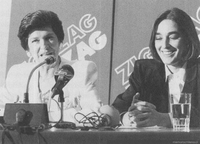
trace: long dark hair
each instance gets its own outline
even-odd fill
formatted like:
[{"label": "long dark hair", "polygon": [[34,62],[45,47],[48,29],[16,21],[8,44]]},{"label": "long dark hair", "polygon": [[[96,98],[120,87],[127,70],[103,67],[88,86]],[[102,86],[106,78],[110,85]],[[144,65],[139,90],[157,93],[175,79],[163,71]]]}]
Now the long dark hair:
[{"label": "long dark hair", "polygon": [[194,24],[192,20],[188,14],[182,10],[178,8],[173,8],[171,9],[166,11],[159,16],[156,20],[153,26],[153,30],[152,31],[149,45],[153,58],[159,61],[162,61],[157,53],[155,46],[155,37],[157,30],[158,26],[163,20],[168,19],[169,19],[175,22],[177,25],[180,31],[186,39],[187,40],[188,50],[185,56],[186,60],[195,59],[199,56],[200,51],[199,46],[200,46],[198,37]]}]

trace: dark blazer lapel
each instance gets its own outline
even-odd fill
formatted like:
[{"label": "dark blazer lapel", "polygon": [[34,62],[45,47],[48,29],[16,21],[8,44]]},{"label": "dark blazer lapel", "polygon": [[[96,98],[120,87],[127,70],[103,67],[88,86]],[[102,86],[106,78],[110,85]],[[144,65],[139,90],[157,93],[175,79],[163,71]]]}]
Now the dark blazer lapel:
[{"label": "dark blazer lapel", "polygon": [[184,87],[182,92],[189,93],[195,92],[194,91],[195,86],[196,88],[196,84],[197,70],[197,66],[193,63],[189,62],[191,63],[188,63],[188,65],[186,69],[186,79]]},{"label": "dark blazer lapel", "polygon": [[168,91],[168,87],[167,89],[166,84],[165,73],[164,64],[160,63],[159,64],[158,62],[157,67],[156,66],[152,72],[151,71],[152,75],[151,73],[151,79],[150,77],[151,81],[150,84],[151,90],[153,89],[155,91],[159,91],[163,92],[163,87],[165,87],[164,90],[167,91]]},{"label": "dark blazer lapel", "polygon": [[165,94],[168,93],[168,83],[166,77],[165,71],[165,67],[164,64],[161,64],[158,69],[158,75],[156,75],[157,79],[159,82],[158,83],[160,88],[161,86],[162,91],[164,86],[164,92]]},{"label": "dark blazer lapel", "polygon": [[153,80],[155,81],[152,81],[152,84],[151,88],[153,85],[154,89],[154,95],[152,97],[151,101],[155,106],[156,104],[156,109],[160,111],[158,112],[168,112],[168,84],[166,80],[165,73],[165,69],[164,65],[165,64],[159,63],[155,70],[154,72],[153,70],[154,75]]},{"label": "dark blazer lapel", "polygon": [[162,69],[163,69],[162,73],[160,73],[159,77],[160,75],[161,84],[160,82],[163,91],[161,93],[160,98],[161,96],[160,107],[160,112],[165,112],[163,113],[169,112],[169,107],[168,107],[169,105],[168,104],[169,100],[168,95],[169,95],[168,80],[166,79],[165,68],[163,65]]}]

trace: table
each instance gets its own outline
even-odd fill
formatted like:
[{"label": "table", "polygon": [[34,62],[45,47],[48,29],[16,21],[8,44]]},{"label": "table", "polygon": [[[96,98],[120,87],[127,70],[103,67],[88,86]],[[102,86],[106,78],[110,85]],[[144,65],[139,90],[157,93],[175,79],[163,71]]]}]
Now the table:
[{"label": "table", "polygon": [[[101,129],[101,130],[94,129],[85,131],[85,130],[62,129],[53,128],[46,130],[45,130],[41,132],[39,138],[37,134],[31,135],[29,135],[25,134],[21,135],[21,139],[23,142],[23,144],[37,144],[38,142],[38,137],[39,139],[41,144],[44,144],[45,142],[49,144],[200,144],[200,129],[192,129],[188,132],[183,132],[173,131],[172,129],[164,128],[139,128],[135,129],[135,128],[131,129],[123,128],[112,130]],[[13,137],[14,141],[19,143],[19,136],[17,132],[15,131],[10,131],[10,135]],[[5,138],[5,143],[11,143],[8,138]],[[3,130],[0,131],[0,135],[2,138],[2,134]]]}]

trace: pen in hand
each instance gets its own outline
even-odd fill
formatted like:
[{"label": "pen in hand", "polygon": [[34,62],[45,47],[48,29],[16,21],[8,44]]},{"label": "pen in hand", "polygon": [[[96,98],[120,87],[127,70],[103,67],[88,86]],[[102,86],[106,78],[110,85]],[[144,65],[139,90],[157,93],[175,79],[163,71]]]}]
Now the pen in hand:
[{"label": "pen in hand", "polygon": [[133,96],[133,97],[131,105],[128,110],[129,111],[131,111],[131,107],[137,102],[140,101],[138,99],[140,95],[138,92]]},{"label": "pen in hand", "polygon": [[142,101],[138,100],[138,99],[140,95],[140,93],[136,93],[133,97],[131,105],[128,110],[129,112],[132,111],[135,106],[135,103],[137,103],[137,106],[141,106],[148,107],[152,109],[156,109],[156,106],[151,103],[144,101]]}]

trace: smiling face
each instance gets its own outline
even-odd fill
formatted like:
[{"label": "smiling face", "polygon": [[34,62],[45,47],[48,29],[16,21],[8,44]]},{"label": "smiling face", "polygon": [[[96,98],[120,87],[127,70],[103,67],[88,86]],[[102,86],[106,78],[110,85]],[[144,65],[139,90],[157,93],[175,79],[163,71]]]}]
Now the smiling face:
[{"label": "smiling face", "polygon": [[47,27],[43,28],[34,30],[29,34],[28,41],[28,52],[30,56],[32,56],[35,61],[35,62],[39,63],[44,61],[47,57],[52,56],[57,59],[59,51],[60,43],[56,35],[50,27]]},{"label": "smiling face", "polygon": [[186,50],[187,52],[187,46],[186,41],[183,36],[179,30],[177,25],[174,21],[167,19],[166,19],[162,21],[158,26],[155,37],[155,47],[158,54],[164,64],[173,66],[178,67],[182,66],[183,64],[183,59],[185,52]]}]

